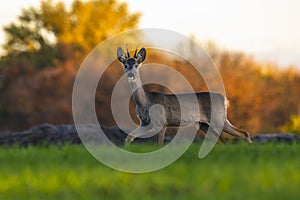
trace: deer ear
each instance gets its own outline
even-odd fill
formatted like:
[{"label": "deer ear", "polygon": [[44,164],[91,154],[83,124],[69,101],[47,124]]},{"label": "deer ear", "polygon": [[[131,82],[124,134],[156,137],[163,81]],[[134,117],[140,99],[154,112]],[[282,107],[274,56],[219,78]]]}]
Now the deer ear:
[{"label": "deer ear", "polygon": [[126,55],[122,48],[120,46],[117,50],[117,54],[118,60],[122,63],[124,63],[126,60]]},{"label": "deer ear", "polygon": [[140,49],[140,50],[137,55],[137,63],[139,64],[145,60],[146,56],[146,52],[145,48],[144,48]]}]

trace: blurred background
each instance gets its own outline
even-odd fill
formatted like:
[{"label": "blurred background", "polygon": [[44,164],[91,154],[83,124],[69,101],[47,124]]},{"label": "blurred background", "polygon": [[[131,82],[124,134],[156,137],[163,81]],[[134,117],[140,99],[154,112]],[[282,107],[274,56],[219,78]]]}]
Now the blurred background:
[{"label": "blurred background", "polygon": [[[300,104],[299,99],[300,71],[300,28],[296,25],[300,18],[300,14],[297,10],[300,6],[300,2],[291,0],[284,1],[264,0],[240,1],[236,0],[218,1],[186,0],[184,4],[176,1],[141,0],[137,1],[105,0],[81,1],[77,0],[53,1],[41,1],[37,0],[23,1],[11,0],[1,4],[0,24],[1,28],[0,39],[1,47],[0,56],[0,131],[12,131],[23,130],[40,123],[63,124],[73,124],[72,109],[72,89],[76,74],[81,63],[91,50],[102,41],[124,31],[137,28],[160,28],[169,29],[189,36],[207,50],[209,54],[218,67],[222,75],[228,99],[230,100],[229,119],[240,127],[247,130],[253,134],[260,133],[291,132],[300,134]],[[102,125],[113,126],[114,122],[111,112],[108,108],[110,104],[111,92],[114,85],[123,74],[123,70],[119,63],[114,61],[106,72],[95,98],[97,112]],[[168,64],[186,76],[196,91],[206,91],[205,84],[201,84],[201,80],[186,65],[186,61],[174,58],[165,62],[162,55],[149,51],[148,57],[157,62]],[[169,92],[167,88],[152,84],[148,89]],[[192,53],[194,46],[184,46]],[[176,80],[168,77],[172,83],[176,86]]]}]

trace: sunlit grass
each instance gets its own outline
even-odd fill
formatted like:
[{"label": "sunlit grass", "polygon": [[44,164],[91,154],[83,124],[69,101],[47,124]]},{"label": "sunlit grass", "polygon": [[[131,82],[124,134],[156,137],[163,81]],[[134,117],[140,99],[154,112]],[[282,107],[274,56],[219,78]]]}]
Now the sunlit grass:
[{"label": "sunlit grass", "polygon": [[[250,145],[241,142],[241,144],[217,145],[207,157],[201,160],[197,156],[201,144],[193,144],[182,157],[171,165],[159,171],[145,174],[131,174],[116,171],[105,166],[92,157],[83,146],[77,146],[67,145],[62,147],[52,146],[45,148],[32,147],[26,148],[10,148],[0,147],[0,199],[298,199],[300,184],[300,145],[295,144],[291,145],[284,144]],[[151,145],[133,145],[125,149],[131,149],[135,151],[139,148],[152,149]]]}]

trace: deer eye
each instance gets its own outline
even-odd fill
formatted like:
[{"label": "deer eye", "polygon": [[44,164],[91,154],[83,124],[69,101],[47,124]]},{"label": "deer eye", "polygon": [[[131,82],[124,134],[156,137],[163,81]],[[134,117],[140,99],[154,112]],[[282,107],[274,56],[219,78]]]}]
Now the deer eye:
[{"label": "deer eye", "polygon": [[126,70],[128,67],[128,65],[126,64],[124,66]]}]

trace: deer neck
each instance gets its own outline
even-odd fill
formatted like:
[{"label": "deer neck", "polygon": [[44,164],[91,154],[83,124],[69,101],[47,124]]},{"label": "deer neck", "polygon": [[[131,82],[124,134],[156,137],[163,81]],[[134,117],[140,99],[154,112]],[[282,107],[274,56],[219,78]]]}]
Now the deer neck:
[{"label": "deer neck", "polygon": [[137,105],[137,106],[142,107],[146,107],[149,103],[149,98],[148,93],[144,88],[140,79],[138,79],[134,82],[131,82],[129,83],[133,96],[134,99]]}]

